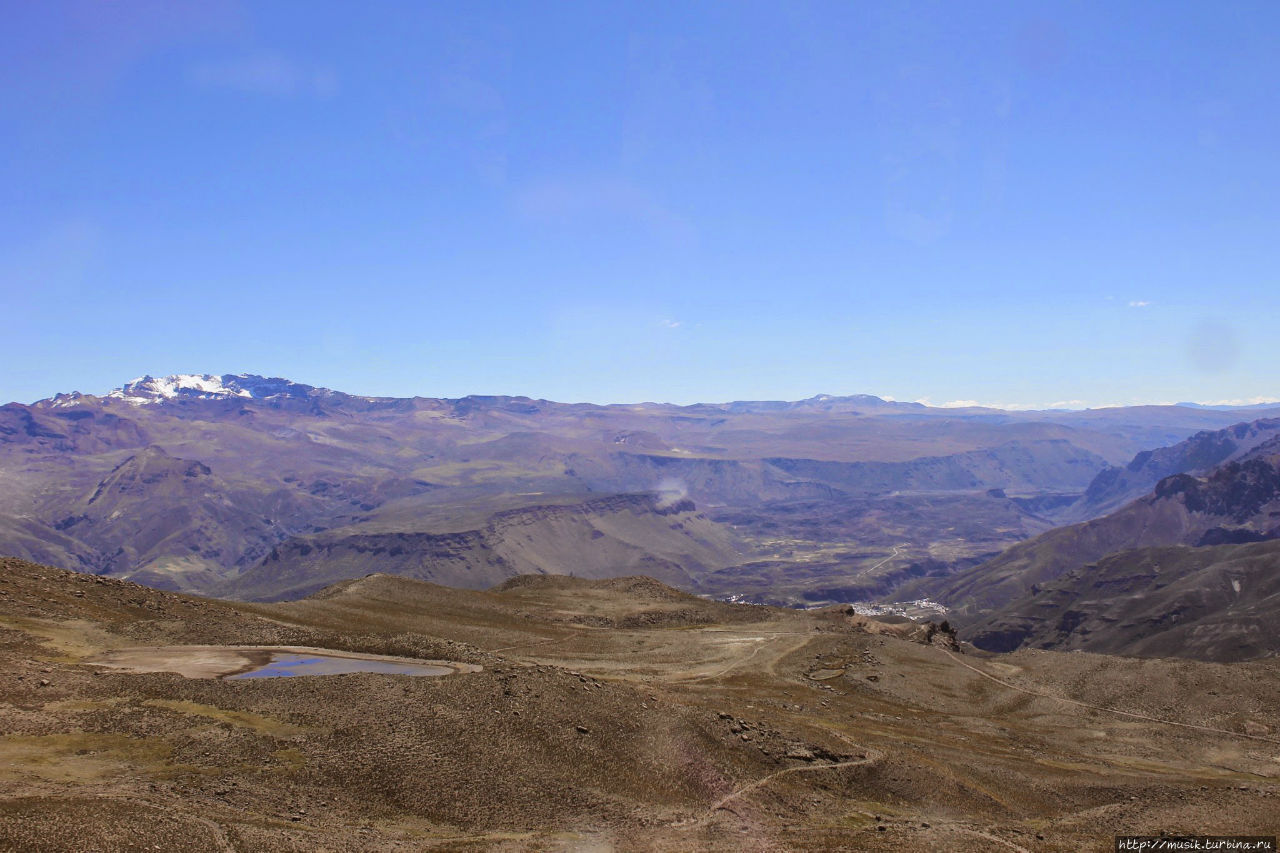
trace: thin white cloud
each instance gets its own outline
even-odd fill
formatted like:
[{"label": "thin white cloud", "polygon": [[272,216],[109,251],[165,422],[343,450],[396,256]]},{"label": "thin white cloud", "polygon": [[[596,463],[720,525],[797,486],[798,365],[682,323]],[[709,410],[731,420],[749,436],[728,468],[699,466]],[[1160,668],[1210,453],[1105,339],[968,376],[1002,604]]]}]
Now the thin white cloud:
[{"label": "thin white cloud", "polygon": [[678,328],[683,325],[681,321],[670,319],[663,319],[659,321],[661,326],[665,328],[672,329]]},{"label": "thin white cloud", "polygon": [[1132,308],[1144,308],[1149,307],[1152,303],[1146,300],[1132,300],[1128,302],[1128,306]]},{"label": "thin white cloud", "polygon": [[190,80],[201,87],[227,90],[269,97],[305,97],[327,98],[336,94],[339,86],[337,75],[331,70],[303,65],[279,55],[265,53],[194,66],[190,71]]},{"label": "thin white cloud", "polygon": [[1201,405],[1212,406],[1247,406],[1267,404],[1280,404],[1280,398],[1268,396],[1256,396],[1249,398],[1237,398],[1198,403]]},{"label": "thin white cloud", "polygon": [[[934,408],[983,408],[1012,411],[1076,410],[1118,408],[1136,406],[1172,406],[1178,404],[1171,401],[1144,402],[1140,401],[1116,402],[1091,402],[1077,399],[1063,400],[1047,403],[1019,403],[987,402],[965,399],[952,400],[944,402],[934,402],[926,396],[913,401]],[[1217,400],[1211,401],[1197,401],[1197,405],[1207,406],[1240,407],[1263,405],[1280,405],[1280,397],[1261,395],[1258,396]]]},{"label": "thin white cloud", "polygon": [[965,399],[953,400],[937,403],[933,403],[926,398],[915,401],[934,408],[982,408],[997,409],[1009,411],[1043,408],[1042,406],[1028,404],[987,402]]},{"label": "thin white cloud", "polygon": [[975,400],[963,399],[952,400],[943,402],[933,402],[930,398],[924,397],[913,401],[932,408],[976,408],[974,407],[1008,409],[1016,406],[1016,404],[1008,404],[986,403]]},{"label": "thin white cloud", "polygon": [[962,399],[936,403],[925,397],[913,401],[934,408],[983,408],[1007,411],[1040,411],[1050,409],[1073,409],[1098,408],[1106,406],[1091,406],[1085,401],[1077,400],[1059,401],[1051,403],[1024,403],[990,402]]},{"label": "thin white cloud", "polygon": [[1007,411],[1028,411],[1043,410],[1051,407],[1044,404],[1038,403],[988,403],[983,405],[987,408],[1001,409]]}]

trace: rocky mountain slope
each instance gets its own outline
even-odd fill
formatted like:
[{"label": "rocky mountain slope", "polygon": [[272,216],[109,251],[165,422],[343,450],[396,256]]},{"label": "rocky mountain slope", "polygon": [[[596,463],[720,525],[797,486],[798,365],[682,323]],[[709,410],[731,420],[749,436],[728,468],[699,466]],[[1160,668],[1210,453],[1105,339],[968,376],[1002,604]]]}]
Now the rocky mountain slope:
[{"label": "rocky mountain slope", "polygon": [[1280,436],[1273,436],[1199,478],[1183,473],[1160,479],[1151,493],[1102,518],[1050,530],[974,567],[949,576],[936,571],[906,582],[897,596],[930,595],[949,605],[964,637],[987,650],[1006,651],[1025,646],[1125,654],[1191,657],[1208,660],[1241,660],[1280,652],[1270,627],[1280,615],[1279,552],[1275,546],[1280,539]]},{"label": "rocky mountain slope", "polygon": [[1237,424],[1224,430],[1203,431],[1177,444],[1139,453],[1126,466],[1107,468],[1095,477],[1079,500],[1065,511],[1054,515],[1060,521],[1086,520],[1104,515],[1148,493],[1163,478],[1182,473],[1201,474],[1239,457],[1280,434],[1280,419],[1272,418]]},{"label": "rocky mountain slope", "polygon": [[[442,532],[414,519],[428,517],[457,531],[479,529],[493,513],[620,494],[659,493],[692,499],[711,524],[732,524],[746,563],[794,564],[810,579],[786,592],[786,601],[810,601],[820,590],[855,589],[863,572],[879,573],[878,585],[925,564],[963,565],[1044,529],[1043,509],[1069,501],[1105,468],[1157,443],[1232,423],[1233,413],[1177,407],[1030,413],[975,409],[940,409],[864,396],[683,406],[566,404],[515,397],[377,399],[253,375],[182,375],[135,380],[104,396],[62,394],[33,404],[0,406],[0,552],[186,590],[219,590],[242,574],[261,579],[272,550],[325,579],[370,568],[335,543],[347,536]],[[290,542],[340,529],[341,535],[322,539],[335,559],[328,569]],[[497,565],[481,545],[457,565]],[[594,539],[547,552],[584,555]],[[586,562],[642,568],[634,559],[612,558]],[[716,589],[735,595],[735,576],[722,574]],[[647,571],[660,572],[667,557],[659,549]],[[836,529],[816,522],[839,517]]]},{"label": "rocky mountain slope", "polygon": [[1177,657],[1216,661],[1246,660],[1280,654],[1280,631],[1275,630],[1280,614],[1280,540],[1240,545],[1152,547],[1118,552],[1045,583],[968,628],[964,634],[978,647],[993,651],[1010,651],[1022,647],[1070,650],[1149,657]]},{"label": "rocky mountain slope", "polygon": [[951,578],[920,581],[920,585],[964,615],[996,610],[1075,569],[1121,551],[1172,545],[1201,546],[1259,541],[1280,536],[1280,435],[1199,479],[1185,473],[1162,479],[1149,495],[1099,519],[1055,529],[1006,550],[997,557]]}]

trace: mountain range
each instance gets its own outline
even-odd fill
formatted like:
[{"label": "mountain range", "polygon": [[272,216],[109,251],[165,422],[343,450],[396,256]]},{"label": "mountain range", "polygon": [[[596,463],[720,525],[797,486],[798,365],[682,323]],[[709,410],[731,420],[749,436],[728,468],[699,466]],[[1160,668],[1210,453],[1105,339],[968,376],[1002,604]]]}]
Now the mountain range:
[{"label": "mountain range", "polygon": [[[66,392],[33,404],[0,406],[0,470],[10,488],[0,500],[0,551],[68,568],[131,578],[165,588],[267,598],[301,594],[333,580],[363,573],[394,550],[393,571],[478,588],[523,571],[633,573],[643,567],[690,590],[786,602],[846,600],[882,592],[939,564],[959,568],[1051,527],[1055,513],[1078,502],[1112,466],[1151,446],[1231,424],[1232,413],[1172,406],[1059,413],[937,408],[862,395],[683,406],[566,404],[520,397],[388,398],[353,395],[278,378],[230,374],[142,377],[102,396]],[[677,519],[658,506],[665,500],[690,501]],[[517,528],[523,552],[549,555],[529,560],[513,558]],[[621,516],[603,499],[618,495],[629,508]]]},{"label": "mountain range", "polygon": [[[134,380],[101,397],[75,393],[0,407],[0,553],[159,587],[247,600],[291,600],[342,580],[378,571],[479,590],[519,575],[649,576],[707,597],[792,605],[932,598],[947,606],[965,638],[993,650],[1027,645],[1228,658],[1272,653],[1254,630],[1273,608],[1262,573],[1271,553],[1280,411],[1239,424],[1236,412],[1182,406],[1039,412],[933,408],[864,395],[682,406],[565,404],[519,397],[387,398],[353,395],[282,379],[245,375],[182,375]],[[1122,589],[1127,613],[1150,612],[1145,619],[1122,619],[1105,591]],[[1171,609],[1187,615],[1178,626],[1159,621]],[[1248,605],[1254,622],[1231,617]]]}]

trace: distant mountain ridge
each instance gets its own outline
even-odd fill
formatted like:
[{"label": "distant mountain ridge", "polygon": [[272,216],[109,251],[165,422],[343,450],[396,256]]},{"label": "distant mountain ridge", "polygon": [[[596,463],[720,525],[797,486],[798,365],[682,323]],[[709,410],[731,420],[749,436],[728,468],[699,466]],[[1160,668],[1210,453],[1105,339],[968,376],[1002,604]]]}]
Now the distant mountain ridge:
[{"label": "distant mountain ridge", "polygon": [[[36,401],[31,405],[70,405],[83,398],[116,399],[140,405],[183,399],[267,399],[278,397],[340,396],[371,400],[424,399],[419,397],[403,398],[357,395],[297,382],[285,378],[244,373],[240,374],[171,374],[159,377],[148,374],[134,379],[102,395],[86,394],[78,391],[64,392]],[[1058,408],[1006,410],[982,404],[933,406],[919,402],[894,400],[868,394],[836,395],[821,393],[799,400],[742,400],[681,405],[664,403],[556,404],[560,405],[665,407],[686,409],[711,408],[736,413],[760,413],[804,410],[815,411],[849,411],[859,408],[884,411],[953,413],[958,416],[968,413],[1006,413],[1026,415],[1099,412],[1121,409],[1182,408],[1210,412],[1245,412],[1280,411],[1280,401],[1237,405],[1180,402],[1173,404],[1099,407],[1095,408]],[[518,395],[469,395],[461,398],[431,398],[497,403],[501,401],[524,401],[530,403],[553,403],[547,400]]]},{"label": "distant mountain ridge", "polygon": [[[968,565],[1046,528],[1050,509],[1070,502],[1107,466],[1131,459],[1135,453],[1235,423],[1231,413],[1172,407],[1053,412],[934,408],[867,395],[693,405],[563,403],[517,396],[477,395],[454,399],[361,396],[255,374],[186,374],[136,379],[103,396],[64,394],[29,405],[0,405],[0,553],[193,591],[210,591],[260,569],[273,549],[283,556],[306,537],[323,537],[329,556],[289,562],[324,579],[378,569],[345,545],[358,537],[475,532],[496,512],[639,493],[667,493],[691,500],[705,517],[699,524],[743,541],[743,580],[722,560],[699,560],[664,577],[693,589],[712,573],[718,596],[758,590],[772,577],[790,573],[785,601],[817,602],[858,589],[880,590],[938,566]],[[639,551],[618,547],[614,569],[635,572],[641,551],[658,559],[680,535],[660,513],[649,511]],[[559,556],[541,569],[571,572],[595,534],[588,525],[567,525],[538,548]],[[472,537],[476,554],[459,554],[452,566],[487,566],[493,542]],[[256,574],[253,595],[272,596],[285,590],[268,588],[280,574]],[[287,589],[306,589],[307,578],[290,576]]]},{"label": "distant mountain ridge", "polygon": [[1235,411],[1242,412],[1255,411],[1275,408],[1280,405],[1280,401],[1273,401],[1267,402],[1240,404],[1205,404],[1193,402],[1178,402],[1176,406],[1223,411]]},{"label": "distant mountain ridge", "polygon": [[[183,400],[268,400],[278,398],[308,399],[314,397],[340,397],[387,401],[413,398],[374,397],[350,394],[277,377],[266,377],[254,374],[174,374],[161,377],[143,375],[99,396],[78,392],[66,392],[36,401],[33,406],[58,407],[74,405],[86,399],[117,400],[136,405],[146,405]],[[880,411],[893,410],[907,412],[920,411],[929,408],[920,403],[891,401],[873,395],[859,394],[842,396],[820,394],[795,401],[757,401],[751,400],[682,405],[663,403],[627,403],[599,404],[604,406],[723,410],[734,414],[803,411],[845,412],[866,409]],[[529,408],[541,405],[574,405],[516,395],[469,395],[461,398],[443,398],[462,405]]]},{"label": "distant mountain ridge", "polygon": [[1222,430],[1201,432],[1175,445],[1139,453],[1126,466],[1108,468],[1097,475],[1076,504],[1060,516],[1061,520],[1085,520],[1103,515],[1147,493],[1162,479],[1177,474],[1206,472],[1219,465],[1238,458],[1280,434],[1280,418],[1268,418],[1235,425]]}]

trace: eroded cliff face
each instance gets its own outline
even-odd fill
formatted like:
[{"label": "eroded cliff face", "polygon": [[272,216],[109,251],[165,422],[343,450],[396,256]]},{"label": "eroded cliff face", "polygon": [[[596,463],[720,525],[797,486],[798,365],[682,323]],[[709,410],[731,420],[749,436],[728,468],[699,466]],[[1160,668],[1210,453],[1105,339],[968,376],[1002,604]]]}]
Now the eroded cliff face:
[{"label": "eroded cliff face", "polygon": [[1062,522],[1086,520],[1104,515],[1149,492],[1161,480],[1179,474],[1205,473],[1220,465],[1241,458],[1280,435],[1280,419],[1270,418],[1234,425],[1223,430],[1203,431],[1175,445],[1140,452],[1125,466],[1108,468],[1097,475],[1077,502],[1055,516]]},{"label": "eroded cliff face", "polygon": [[442,532],[402,530],[373,533],[334,531],[291,539],[273,549],[262,562],[243,573],[223,591],[240,598],[270,600],[301,597],[331,583],[376,571],[465,588],[484,589],[521,574],[560,574],[588,578],[645,575],[688,588],[696,586],[698,576],[736,563],[742,555],[730,530],[707,519],[688,499],[671,501],[651,494],[615,495],[573,503],[537,505],[496,512],[473,530]]}]

